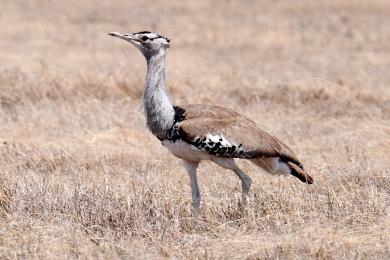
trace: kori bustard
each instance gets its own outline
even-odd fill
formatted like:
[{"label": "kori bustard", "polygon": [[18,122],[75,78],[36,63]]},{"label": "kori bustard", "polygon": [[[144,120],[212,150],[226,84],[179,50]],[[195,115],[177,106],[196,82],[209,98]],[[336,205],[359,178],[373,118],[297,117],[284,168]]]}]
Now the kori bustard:
[{"label": "kori bustard", "polygon": [[291,174],[303,182],[311,184],[313,180],[304,170],[302,165],[290,148],[275,137],[262,130],[250,119],[230,109],[218,106],[194,104],[192,105],[174,106],[167,94],[165,87],[165,62],[166,50],[170,44],[170,39],[152,32],[144,31],[138,33],[124,34],[116,32],[109,33],[109,35],[128,41],[138,49],[145,56],[147,63],[147,71],[143,98],[143,102],[147,125],[150,130],[172,154],[182,160],[185,168],[189,175],[192,194],[192,205],[196,211],[200,205],[200,194],[197,179],[197,168],[201,160],[210,160],[220,166],[232,170],[241,181],[242,189],[242,203],[246,204],[246,198],[252,183],[251,178],[240,169],[235,162],[233,158],[247,159],[271,174]]}]

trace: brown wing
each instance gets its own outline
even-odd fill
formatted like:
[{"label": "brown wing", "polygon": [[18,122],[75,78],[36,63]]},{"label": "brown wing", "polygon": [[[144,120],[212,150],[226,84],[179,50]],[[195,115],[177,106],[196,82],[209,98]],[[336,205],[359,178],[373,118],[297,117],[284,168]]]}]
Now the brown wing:
[{"label": "brown wing", "polygon": [[230,109],[216,106],[196,105],[189,105],[187,106],[182,106],[183,112],[182,121],[178,123],[178,132],[181,139],[196,146],[200,149],[212,154],[225,157],[247,158],[249,159],[261,157],[280,157],[285,160],[293,162],[300,166],[300,163],[293,152],[284,144],[276,138],[261,129],[251,120]]}]

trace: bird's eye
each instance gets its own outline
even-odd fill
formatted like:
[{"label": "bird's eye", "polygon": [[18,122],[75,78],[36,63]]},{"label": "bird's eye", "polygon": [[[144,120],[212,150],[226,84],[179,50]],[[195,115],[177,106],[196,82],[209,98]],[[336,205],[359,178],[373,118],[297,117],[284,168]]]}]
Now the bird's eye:
[{"label": "bird's eye", "polygon": [[147,36],[144,36],[140,39],[143,41],[145,41],[149,39]]}]

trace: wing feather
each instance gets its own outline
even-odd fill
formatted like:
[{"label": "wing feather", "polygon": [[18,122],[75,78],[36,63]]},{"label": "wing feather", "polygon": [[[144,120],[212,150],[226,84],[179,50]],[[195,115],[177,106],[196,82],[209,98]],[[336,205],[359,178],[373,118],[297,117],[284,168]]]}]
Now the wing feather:
[{"label": "wing feather", "polygon": [[241,158],[277,157],[293,162],[300,166],[300,163],[293,152],[288,147],[275,137],[260,129],[253,121],[234,111],[226,108],[216,106],[194,105],[183,106],[184,113],[183,121],[179,122],[177,127],[180,138],[187,142],[192,144],[209,153],[221,156]]}]

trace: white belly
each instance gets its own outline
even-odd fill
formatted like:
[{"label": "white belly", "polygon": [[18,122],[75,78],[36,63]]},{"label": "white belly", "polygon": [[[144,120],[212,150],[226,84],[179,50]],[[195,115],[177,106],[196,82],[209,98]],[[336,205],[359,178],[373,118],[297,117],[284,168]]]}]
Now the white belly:
[{"label": "white belly", "polygon": [[200,150],[194,146],[180,140],[173,142],[166,140],[165,139],[162,143],[173,155],[181,159],[187,160],[190,161],[194,161],[209,160],[214,156]]}]

